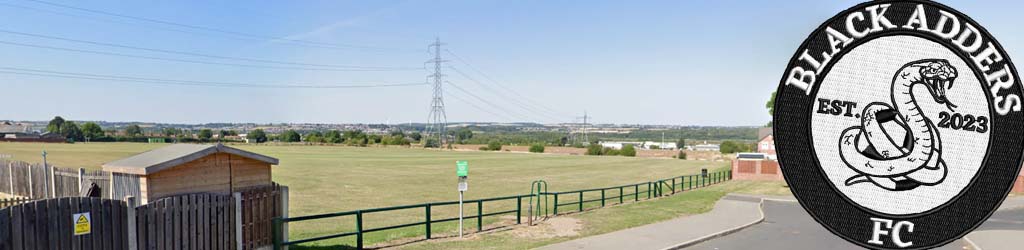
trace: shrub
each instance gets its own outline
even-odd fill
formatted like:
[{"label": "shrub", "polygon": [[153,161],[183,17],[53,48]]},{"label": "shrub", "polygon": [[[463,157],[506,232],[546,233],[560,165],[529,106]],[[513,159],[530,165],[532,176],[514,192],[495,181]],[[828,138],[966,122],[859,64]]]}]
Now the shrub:
[{"label": "shrub", "polygon": [[425,140],[424,147],[429,148],[439,148],[440,146],[440,145],[439,141],[435,138],[429,138]]},{"label": "shrub", "polygon": [[496,141],[490,141],[487,146],[488,150],[495,151],[499,151],[502,149],[502,145],[500,142]]},{"label": "shrub", "polygon": [[636,155],[636,151],[633,145],[629,144],[625,144],[627,145],[623,145],[622,149],[619,151],[619,155],[624,156],[631,157],[635,157]]},{"label": "shrub", "polygon": [[482,146],[478,148],[478,150],[483,151],[489,151],[490,149],[486,146]]},{"label": "shrub", "polygon": [[678,155],[677,158],[680,159],[685,159],[683,160],[687,159],[687,155],[684,150],[680,150]]},{"label": "shrub", "polygon": [[587,147],[586,155],[602,155],[603,151],[604,148],[601,145],[597,144],[592,144]]},{"label": "shrub", "polygon": [[611,156],[618,155],[620,154],[620,150],[615,149],[611,148],[603,148],[602,151],[601,155],[607,155]]},{"label": "shrub", "polygon": [[545,150],[545,146],[541,144],[534,144],[529,147],[529,152],[536,153],[543,153]]}]

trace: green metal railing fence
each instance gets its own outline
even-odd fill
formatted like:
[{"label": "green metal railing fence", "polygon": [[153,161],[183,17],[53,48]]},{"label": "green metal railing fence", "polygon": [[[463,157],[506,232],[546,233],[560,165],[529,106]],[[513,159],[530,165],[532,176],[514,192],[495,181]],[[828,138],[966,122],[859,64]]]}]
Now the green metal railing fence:
[{"label": "green metal railing fence", "polygon": [[[440,207],[458,205],[458,201],[429,203],[377,208],[285,218],[274,218],[272,227],[274,250],[287,246],[342,237],[355,236],[356,248],[363,249],[364,234],[368,233],[402,228],[424,226],[426,240],[432,238],[432,224],[453,221],[457,221],[459,217],[436,219],[432,217],[431,209]],[[553,196],[552,215],[558,215],[560,206],[577,205],[577,211],[583,211],[585,203],[600,202],[601,207],[606,206],[608,200],[618,200],[617,205],[625,202],[627,197],[632,197],[634,202],[640,201],[641,197],[646,193],[645,200],[698,188],[728,180],[732,177],[730,171],[710,172],[707,176],[695,175],[681,176],[653,181],[613,187],[559,192],[545,192],[536,194],[510,196],[470,200],[463,200],[466,206],[476,205],[476,215],[463,215],[466,220],[476,219],[477,231],[483,231],[483,219],[487,217],[515,213],[516,217],[516,224],[521,224],[524,198],[539,200],[541,196]],[[302,239],[283,241],[281,231],[284,224],[303,221],[342,217],[355,216],[355,231],[345,232]],[[404,224],[372,228],[364,228],[363,216],[367,214],[412,209],[424,209],[424,221]],[[507,201],[515,199],[517,208],[485,213],[484,204],[490,202]],[[601,199],[584,200],[584,193],[601,193]],[[573,193],[578,198],[571,202],[559,203],[559,197],[572,196]],[[609,190],[613,191],[614,196],[607,196]],[[670,190],[668,194],[664,193],[666,188]],[[544,215],[547,215],[546,205]],[[628,191],[633,193],[624,193]]]}]

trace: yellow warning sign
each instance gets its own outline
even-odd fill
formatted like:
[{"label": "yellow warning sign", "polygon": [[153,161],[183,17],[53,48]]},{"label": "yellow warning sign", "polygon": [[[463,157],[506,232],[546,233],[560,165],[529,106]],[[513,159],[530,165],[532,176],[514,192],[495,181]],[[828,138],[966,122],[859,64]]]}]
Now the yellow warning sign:
[{"label": "yellow warning sign", "polygon": [[90,213],[86,212],[87,213],[77,213],[73,215],[74,227],[74,235],[83,235],[91,233],[91,220]]}]

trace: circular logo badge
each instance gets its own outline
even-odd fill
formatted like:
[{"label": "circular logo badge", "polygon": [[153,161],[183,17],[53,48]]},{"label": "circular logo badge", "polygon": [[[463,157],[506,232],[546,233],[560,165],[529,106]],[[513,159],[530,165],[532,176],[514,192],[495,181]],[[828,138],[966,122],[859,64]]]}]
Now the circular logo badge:
[{"label": "circular logo badge", "polygon": [[916,249],[936,247],[958,239],[984,222],[1006,197],[1021,167],[1024,144],[1024,120],[1021,84],[1016,70],[1002,47],[984,28],[965,15],[946,6],[928,1],[874,1],[855,6],[828,20],[812,33],[796,52],[786,69],[778,90],[773,121],[778,156],[786,179],[800,204],[821,224],[844,239],[864,247],[883,249]]}]

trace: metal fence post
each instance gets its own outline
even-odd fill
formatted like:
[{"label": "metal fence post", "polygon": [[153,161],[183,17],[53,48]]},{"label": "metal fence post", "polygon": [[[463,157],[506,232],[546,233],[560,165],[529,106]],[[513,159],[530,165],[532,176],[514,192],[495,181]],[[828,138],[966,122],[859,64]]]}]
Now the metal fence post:
[{"label": "metal fence post", "polygon": [[[289,218],[289,186],[280,186],[280,194],[281,214],[281,218]],[[283,223],[280,227],[279,233],[282,241],[289,241],[289,226],[287,223]],[[281,249],[288,250],[289,246],[285,246]]]},{"label": "metal fence post", "polygon": [[362,212],[361,210],[357,210],[356,215],[356,234],[357,238],[356,242],[357,246],[357,249],[362,250],[363,248],[363,235],[362,231],[363,227],[362,219]]},{"label": "metal fence post", "polygon": [[426,239],[431,239],[431,204],[427,203],[425,207],[425,219],[426,217],[425,225],[425,229]]},{"label": "metal fence post", "polygon": [[522,198],[520,195],[518,198],[517,196],[517,200],[516,219],[516,224],[521,224],[521,218],[522,202]]},{"label": "metal fence post", "polygon": [[281,250],[281,240],[280,229],[282,221],[280,217],[276,217],[272,219],[272,237],[273,249],[276,250]]},{"label": "metal fence post", "polygon": [[639,184],[635,184],[637,185],[634,185],[634,193],[635,201],[639,201]]},{"label": "metal fence post", "polygon": [[138,246],[136,214],[135,201],[135,197],[131,196],[124,197],[127,206],[126,210],[127,214],[126,222],[127,226],[126,231],[127,235],[128,247],[129,250],[137,250]]},{"label": "metal fence post", "polygon": [[559,193],[554,193],[554,202],[553,211],[553,215],[557,215],[558,213],[558,209],[559,205],[558,201]]},{"label": "metal fence post", "polygon": [[624,191],[623,187],[620,186],[619,189],[619,202],[620,204],[624,202],[623,198],[624,194],[624,192],[622,191]]},{"label": "metal fence post", "polygon": [[672,186],[671,189],[673,194],[676,193],[676,188],[675,190],[676,184],[676,182],[674,177],[673,177],[671,182]]},{"label": "metal fence post", "polygon": [[604,207],[605,205],[606,196],[605,195],[605,189],[601,189],[601,207]]},{"label": "metal fence post", "polygon": [[651,197],[651,182],[648,182],[647,185],[647,199],[650,199]]},{"label": "metal fence post", "polygon": [[483,200],[481,199],[477,201],[477,208],[478,208],[477,212],[478,216],[477,214],[478,233],[482,231],[482,227],[483,221],[482,223],[483,217]]},{"label": "metal fence post", "polygon": [[580,191],[579,194],[579,200],[578,209],[579,211],[583,211],[583,191]]}]

